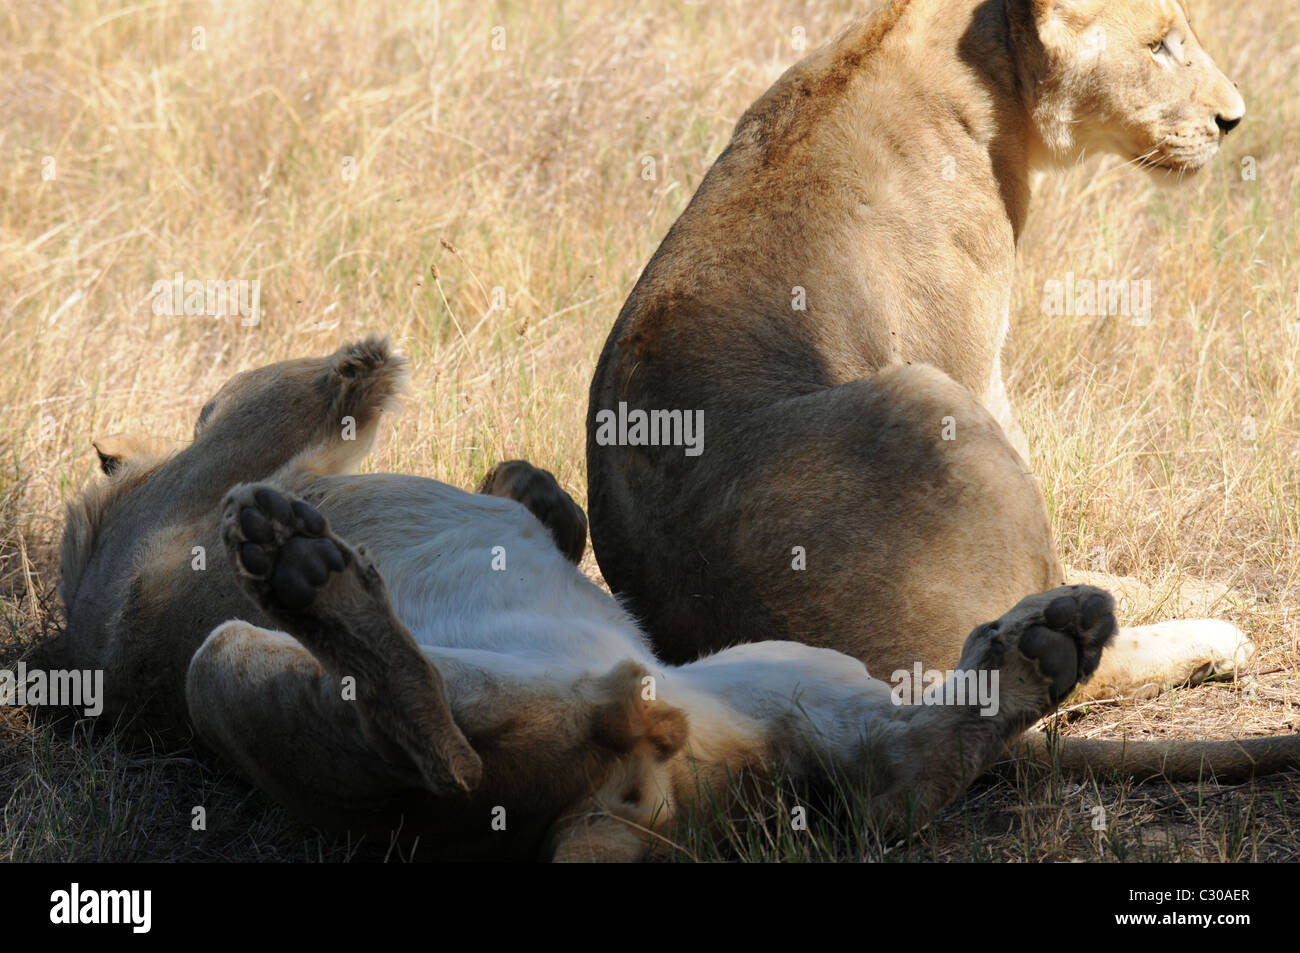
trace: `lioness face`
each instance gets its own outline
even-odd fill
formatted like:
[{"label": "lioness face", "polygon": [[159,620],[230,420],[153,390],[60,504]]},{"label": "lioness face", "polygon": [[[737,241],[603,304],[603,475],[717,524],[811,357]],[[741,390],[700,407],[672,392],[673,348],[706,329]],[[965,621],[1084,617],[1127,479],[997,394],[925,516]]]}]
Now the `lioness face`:
[{"label": "lioness face", "polygon": [[1191,26],[1185,0],[1034,0],[1056,99],[1041,115],[1072,127],[1050,131],[1043,137],[1060,159],[1073,159],[1086,150],[1116,153],[1149,170],[1194,174],[1217,154],[1222,140],[1245,116],[1245,103],[1232,82],[1220,71],[1201,46]]}]

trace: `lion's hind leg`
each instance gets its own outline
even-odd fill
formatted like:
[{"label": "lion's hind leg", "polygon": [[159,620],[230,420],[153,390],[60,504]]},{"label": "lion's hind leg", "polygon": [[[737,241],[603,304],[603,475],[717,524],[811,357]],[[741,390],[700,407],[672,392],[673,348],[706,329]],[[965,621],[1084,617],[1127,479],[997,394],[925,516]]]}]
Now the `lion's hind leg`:
[{"label": "lion's hind leg", "polygon": [[[1005,743],[1055,707],[1079,684],[1092,677],[1117,629],[1113,598],[1100,589],[1075,585],[1028,597],[996,621],[976,627],[967,639],[956,671],[947,679],[944,692],[935,699],[914,697],[901,710],[904,714],[873,737],[868,733],[865,755],[871,771],[865,781],[889,827],[924,823],[995,762]],[[956,689],[970,684],[972,672],[977,688],[973,697]],[[991,691],[986,697],[978,688],[982,677]]]},{"label": "lion's hind leg", "polygon": [[234,567],[247,593],[279,625],[296,638],[336,679],[352,678],[357,708],[369,727],[399,745],[418,767],[430,792],[447,793],[472,789],[479,780],[482,764],[451,715],[442,677],[392,610],[384,582],[369,559],[332,534],[323,515],[309,504],[269,484],[236,486],[223,503],[222,536]]},{"label": "lion's hind leg", "polygon": [[[717,783],[743,763],[780,763],[787,778],[817,782],[834,776],[866,793],[872,818],[886,830],[897,834],[924,824],[991,766],[1011,740],[1056,706],[1079,682],[1090,678],[1116,628],[1111,597],[1091,587],[1067,587],[1027,598],[995,622],[978,626],[967,639],[957,670],[947,675],[938,692],[903,696],[867,673],[860,662],[838,653],[787,642],[752,643],[735,647],[677,670],[694,692],[731,710],[730,719],[704,716],[692,700],[666,695],[685,710],[692,732],[683,752],[697,758],[711,748],[732,755],[728,772],[714,772],[713,794],[720,794]],[[685,805],[693,792],[679,783],[678,806]],[[738,725],[758,744],[734,734]]]}]

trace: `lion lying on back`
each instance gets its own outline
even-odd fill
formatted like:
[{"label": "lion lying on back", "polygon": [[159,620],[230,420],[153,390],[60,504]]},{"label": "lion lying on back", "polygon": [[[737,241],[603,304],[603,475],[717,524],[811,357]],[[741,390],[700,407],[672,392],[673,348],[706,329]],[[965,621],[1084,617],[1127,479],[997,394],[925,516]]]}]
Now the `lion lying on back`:
[{"label": "lion lying on back", "polygon": [[[753,642],[680,667],[663,664],[619,604],[579,573],[581,512],[547,474],[520,462],[499,467],[484,484],[515,499],[467,493],[431,480],[390,474],[346,476],[371,446],[383,411],[400,389],[406,368],[383,341],[369,339],[324,358],[286,362],[237,375],[204,408],[192,443],[175,454],[132,456],[129,440],[99,447],[109,478],[72,504],[63,544],[61,590],[69,622],[46,662],[105,671],[105,716],[132,715],[152,730],[196,734],[259,786],[309,820],[331,827],[416,833],[440,855],[622,859],[640,856],[647,837],[702,800],[728,805],[743,774],[761,784],[777,762],[787,777],[816,782],[835,772],[870,794],[876,821],[888,829],[923,823],[990,765],[1003,746],[1094,670],[1115,625],[1107,593],[1078,586],[1029,597],[1000,619],[980,626],[968,638],[960,667],[997,678],[996,704],[896,705],[888,686],[846,655],[789,642]],[[355,421],[357,440],[341,439],[347,417]],[[195,569],[194,547],[205,547],[207,568]]]}]

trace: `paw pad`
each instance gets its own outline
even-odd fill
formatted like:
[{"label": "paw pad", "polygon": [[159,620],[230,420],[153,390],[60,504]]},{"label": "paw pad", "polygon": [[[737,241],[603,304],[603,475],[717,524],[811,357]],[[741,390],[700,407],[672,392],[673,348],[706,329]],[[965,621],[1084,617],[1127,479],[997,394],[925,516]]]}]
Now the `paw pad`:
[{"label": "paw pad", "polygon": [[318,510],[301,500],[292,500],[270,488],[260,487],[250,495],[237,493],[231,501],[228,534],[238,563],[244,574],[258,584],[259,593],[278,607],[289,610],[302,610],[311,605],[318,591],[331,576],[347,567],[351,557],[350,551],[329,536],[327,522]]}]

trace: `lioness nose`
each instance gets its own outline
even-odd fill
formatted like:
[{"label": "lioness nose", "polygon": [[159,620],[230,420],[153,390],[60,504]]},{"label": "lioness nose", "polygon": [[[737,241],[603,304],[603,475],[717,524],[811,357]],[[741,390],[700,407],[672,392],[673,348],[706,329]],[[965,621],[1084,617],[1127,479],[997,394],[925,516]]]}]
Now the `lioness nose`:
[{"label": "lioness nose", "polygon": [[1220,108],[1215,118],[1218,128],[1225,134],[1229,133],[1240,124],[1246,113],[1246,105],[1235,85],[1227,81],[1225,76],[1225,83],[1224,96],[1220,102]]},{"label": "lioness nose", "polygon": [[1241,123],[1242,116],[1230,117],[1226,117],[1221,114],[1216,116],[1216,123],[1223,133],[1227,134],[1237,127]]}]

